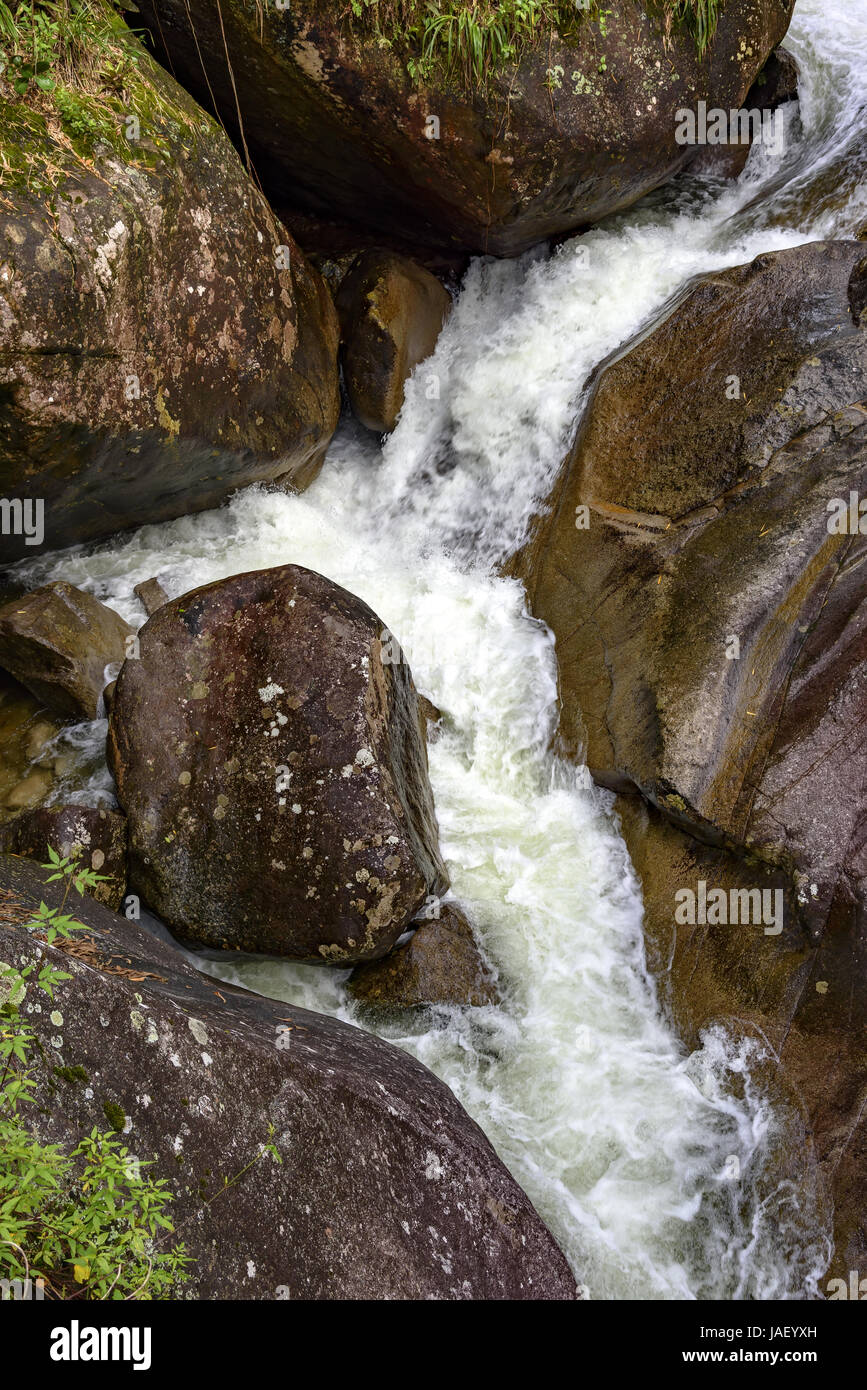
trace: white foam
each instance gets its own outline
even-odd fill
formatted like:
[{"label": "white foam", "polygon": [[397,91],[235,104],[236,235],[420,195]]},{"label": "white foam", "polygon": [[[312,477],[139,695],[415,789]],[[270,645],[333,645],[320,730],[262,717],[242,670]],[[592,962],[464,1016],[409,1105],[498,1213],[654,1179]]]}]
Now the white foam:
[{"label": "white foam", "polygon": [[[861,195],[854,187],[834,210],[808,192],[832,158],[833,138],[866,126],[862,105],[867,55],[867,0],[801,0],[791,42],[806,69],[802,141],[777,162],[758,149],[738,185],[712,195],[708,183],[688,180],[547,256],[474,264],[436,353],[411,383],[398,427],[383,449],[355,426],[343,424],[319,481],[300,499],[250,488],[222,510],[143,530],[101,550],[28,566],[33,580],[55,573],[104,597],[130,622],[142,621],[131,587],[156,573],[171,596],[232,573],[290,562],[306,565],[344,584],[372,606],[406,651],[419,686],[446,714],[444,735],[431,747],[431,774],[454,892],[470,907],[505,994],[505,1006],[381,1029],[443,1077],[487,1133],[549,1223],[594,1297],[799,1297],[815,1288],[830,1251],[809,1190],[775,1180],[771,1157],[778,1121],[755,1079],[756,1047],[716,1030],[688,1057],[664,1022],[643,958],[641,895],[620,835],[585,769],[559,763],[547,751],[556,718],[556,667],[550,634],[527,617],[519,585],[491,576],[497,562],[519,543],[565,452],[589,373],[693,275],[853,226]],[[274,996],[358,1022],[338,971],[247,962],[222,974]],[[440,398],[429,400],[431,376],[439,378]]]}]

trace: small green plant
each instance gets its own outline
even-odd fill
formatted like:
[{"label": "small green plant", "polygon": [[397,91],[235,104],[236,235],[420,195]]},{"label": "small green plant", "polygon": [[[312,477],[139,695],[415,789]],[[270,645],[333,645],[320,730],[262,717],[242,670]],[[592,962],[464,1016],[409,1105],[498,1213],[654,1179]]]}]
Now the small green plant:
[{"label": "small green plant", "polygon": [[[121,32],[113,6],[106,0],[0,0],[0,73],[8,77],[17,95],[25,95],[32,84],[49,93],[58,85],[85,82],[113,57],[116,63]],[[137,56],[130,48],[125,55],[125,62],[137,61]]]},{"label": "small green plant", "polygon": [[[408,50],[407,68],[413,80],[424,80],[437,71],[461,80],[468,87],[479,87],[508,66],[516,64],[528,50],[538,45],[542,39],[557,34],[568,41],[576,40],[594,24],[601,38],[607,38],[615,11],[600,6],[599,0],[350,0],[350,20],[359,30],[373,32],[382,43]],[[691,33],[701,56],[705,53],[715,33],[724,0],[645,0],[646,8],[660,16],[667,37],[675,27]],[[554,90],[551,74],[557,70],[548,68],[545,85]],[[607,65],[604,56],[597,70],[605,73]]]},{"label": "small green plant", "polygon": [[[36,987],[54,1003],[56,987],[72,977],[40,956],[17,968],[0,962],[0,1277],[10,1280],[43,1281],[46,1296],[58,1299],[154,1299],[165,1297],[185,1278],[190,1260],[182,1243],[163,1251],[158,1245],[174,1229],[166,1213],[172,1199],[167,1182],[150,1178],[142,1171],[149,1165],[132,1156],[118,1135],[120,1107],[113,1105],[112,1131],[102,1133],[95,1127],[67,1153],[59,1144],[44,1144],[29,1131],[24,1118],[27,1105],[39,1101],[44,1108],[29,1058],[39,1044],[21,1009],[29,990]],[[29,921],[8,930],[23,930],[47,946],[69,941],[84,927],[63,911],[70,888],[82,894],[104,878],[49,849],[50,882],[65,880],[67,889],[60,908],[51,909],[43,902]],[[86,1076],[81,1067],[66,1070]]]}]

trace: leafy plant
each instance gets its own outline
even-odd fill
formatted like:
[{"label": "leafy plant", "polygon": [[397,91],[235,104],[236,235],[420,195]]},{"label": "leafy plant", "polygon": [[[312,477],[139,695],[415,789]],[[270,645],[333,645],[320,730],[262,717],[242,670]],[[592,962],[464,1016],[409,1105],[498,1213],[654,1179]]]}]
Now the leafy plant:
[{"label": "leafy plant", "polygon": [[0,75],[6,75],[17,95],[26,95],[32,86],[50,93],[60,84],[87,86],[102,70],[120,62],[124,66],[137,62],[137,54],[123,42],[124,28],[119,22],[111,0],[0,0]]},{"label": "leafy plant", "polygon": [[[40,1099],[29,1057],[39,1044],[21,1009],[29,989],[38,988],[53,1002],[57,986],[72,977],[40,956],[19,967],[0,964],[0,1277],[11,1280],[43,1280],[47,1296],[59,1299],[153,1299],[167,1296],[176,1284],[186,1279],[190,1259],[182,1243],[161,1251],[158,1243],[174,1230],[166,1212],[172,1199],[166,1180],[153,1180],[143,1172],[149,1165],[132,1156],[116,1133],[92,1129],[67,1153],[59,1144],[44,1144],[29,1131],[24,1118],[26,1106]],[[70,888],[82,894],[104,878],[49,849],[51,881],[67,882],[62,907],[51,910],[45,903],[21,928],[46,946],[69,940],[84,927],[63,911]]]}]

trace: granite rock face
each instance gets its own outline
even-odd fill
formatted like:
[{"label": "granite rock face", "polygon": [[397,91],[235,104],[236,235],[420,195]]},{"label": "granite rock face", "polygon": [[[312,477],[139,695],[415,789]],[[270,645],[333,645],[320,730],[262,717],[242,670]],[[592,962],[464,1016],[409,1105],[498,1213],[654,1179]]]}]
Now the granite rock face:
[{"label": "granite rock face", "polygon": [[53,712],[68,720],[95,720],[106,681],[106,668],[124,661],[127,639],[134,636],[134,630],[112,610],[88,593],[60,580],[33,591],[0,607],[0,664]]},{"label": "granite rock face", "polygon": [[[862,1193],[867,1151],[863,1098],[867,1075],[867,866],[864,849],[867,693],[867,264],[863,243],[812,243],[694,281],[652,331],[602,366],[586,417],[531,544],[520,559],[534,613],[554,629],[560,668],[562,744],[585,758],[598,781],[619,793],[625,834],[644,887],[648,945],[679,1028],[692,1044],[707,1024],[721,1017],[771,1043],[781,1080],[802,1108],[836,1212],[837,1260],[842,1270],[860,1268],[867,1259]],[[703,885],[720,896],[714,914],[676,915]]]},{"label": "granite rock face", "polygon": [[755,0],[721,7],[718,30],[707,54],[700,56],[693,36],[677,26],[668,33],[653,6],[628,0],[610,0],[603,25],[581,17],[565,37],[551,29],[514,64],[471,86],[435,66],[419,83],[409,77],[406,64],[419,54],[420,39],[397,24],[381,43],[369,19],[329,0],[294,0],[290,9],[265,8],[257,15],[241,0],[224,0],[219,16],[208,0],[143,0],[139,8],[159,51],[203,104],[212,96],[239,144],[242,135],[273,204],[321,218],[337,217],[384,238],[447,252],[511,255],[627,207],[685,167],[692,152],[675,142],[676,112],[702,101],[727,109],[740,106],[766,60],[787,32],[794,0]]},{"label": "granite rock face", "polygon": [[[326,288],[247,175],[226,135],[141,48],[127,75],[125,100],[108,94],[85,115],[97,132],[89,149],[27,104],[0,97],[0,144],[7,192],[0,213],[0,472],[7,500],[36,502],[42,518],[30,518],[32,540],[52,550],[218,505],[236,488],[263,480],[304,488],[320,468],[339,410],[336,315]],[[20,528],[2,540],[5,559],[34,555],[34,546]],[[138,123],[138,138],[125,138],[131,120]]]},{"label": "granite rock face", "polygon": [[[70,1145],[95,1126],[105,1131],[107,1105],[133,1156],[153,1161],[152,1176],[167,1179],[174,1198],[168,1214],[194,1261],[180,1296],[198,1299],[575,1300],[580,1294],[567,1262],[531,1204],[447,1087],[407,1054],[370,1034],[320,1015],[255,996],[200,975],[170,946],[86,897],[72,909],[88,931],[76,934],[71,953],[60,945],[43,948],[50,963],[72,975],[58,987],[54,1009],[27,1015],[44,1049],[36,1052],[40,1105],[34,1120],[44,1140]],[[32,954],[37,943],[20,926],[41,901],[59,903],[63,885],[45,885],[42,870],[25,860],[3,857],[0,861],[0,963]],[[259,1151],[273,1142],[282,1162]]]},{"label": "granite rock face", "polygon": [[301,567],[287,566],[221,580],[162,606],[139,632],[141,658],[124,663],[111,703],[108,758],[130,823],[130,885],[180,935],[210,946],[281,955],[300,960],[346,964],[377,958],[388,950],[418,913],[428,895],[445,892],[447,881],[440,853],[416,693],[407,665],[383,661],[383,624],[360,600],[330,581]]}]

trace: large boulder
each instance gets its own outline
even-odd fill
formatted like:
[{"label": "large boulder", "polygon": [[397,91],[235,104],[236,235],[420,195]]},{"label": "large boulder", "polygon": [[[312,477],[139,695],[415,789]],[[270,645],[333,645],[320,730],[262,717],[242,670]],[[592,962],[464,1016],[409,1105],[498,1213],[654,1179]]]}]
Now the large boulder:
[{"label": "large boulder", "polygon": [[676,112],[704,100],[726,109],[739,107],[768,56],[787,31],[794,0],[760,0],[722,6],[710,51],[701,56],[693,34],[679,24],[667,31],[658,5],[612,0],[599,22],[575,8],[565,36],[539,18],[536,41],[524,47],[517,62],[490,70],[482,81],[468,82],[439,62],[421,74],[423,41],[418,28],[429,8],[421,4],[341,7],[330,0],[293,0],[292,6],[252,8],[243,0],[225,0],[218,11],[206,0],[142,0],[139,7],[157,48],[200,100],[214,99],[227,126],[245,143],[275,207],[299,207],[311,215],[335,215],[384,237],[449,250],[512,255],[549,236],[564,233],[629,205],[683,168],[691,153],[675,141]]},{"label": "large boulder", "polygon": [[[797,856],[792,823],[781,829],[778,790],[757,796],[762,777],[770,776],[768,739],[779,734],[791,677],[808,635],[835,589],[858,590],[862,567],[853,564],[862,539],[832,528],[832,500],[865,489],[867,336],[856,315],[864,248],[856,242],[800,246],[697,281],[655,329],[605,367],[569,458],[523,562],[534,614],[549,623],[558,639],[564,739],[572,751],[584,746],[593,775],[616,790],[629,783],[696,834],[750,847],[773,863]],[[829,803],[829,820],[811,836],[810,861],[825,844],[822,875],[831,889],[830,864],[845,850],[856,808]],[[844,635],[853,639],[856,607]]]},{"label": "large boulder", "polygon": [[[337,320],[325,287],[248,177],[226,135],[137,44],[132,64],[117,45],[106,53],[119,70],[96,95],[65,87],[34,108],[0,82],[0,142],[5,194],[0,213],[0,470],[7,499],[36,499],[44,514],[3,539],[7,558],[32,554],[35,540],[53,549],[217,505],[234,489],[259,480],[306,486],[320,466],[338,415]],[[134,41],[121,25],[128,50]]]},{"label": "large boulder", "polygon": [[354,415],[368,428],[384,434],[394,429],[404,401],[405,385],[414,368],[432,354],[451,306],[451,298],[441,283],[428,271],[404,257],[385,251],[373,250],[360,255],[343,279],[336,299],[340,318],[344,380]]},{"label": "large boulder", "polygon": [[221,580],[164,605],[139,631],[141,658],[124,663],[110,709],[109,760],[130,825],[130,884],[177,933],[208,945],[342,964],[377,958],[388,950],[417,914],[428,895],[446,889],[415,689],[406,663],[389,664],[389,642],[382,624],[365,604],[332,582],[301,567],[287,566]]},{"label": "large boulder", "polygon": [[[867,1260],[867,1239],[860,1208],[867,1140],[862,1102],[867,1070],[865,791],[867,787],[867,515],[867,390],[864,246],[842,242],[809,244],[693,283],[653,331],[603,367],[579,434],[536,535],[521,560],[534,613],[554,629],[560,666],[562,739],[567,751],[583,754],[599,783],[620,792],[627,838],[644,883],[649,938],[657,964],[670,974],[672,1011],[689,1039],[719,1015],[749,1022],[776,1050],[786,1079],[804,1107],[837,1208],[838,1259]],[[700,882],[730,898],[731,890],[781,893],[781,911],[747,918],[687,916]]]},{"label": "large boulder", "polygon": [[56,581],[9,602],[0,609],[0,664],[51,710],[69,720],[94,720],[97,715],[100,698],[107,682],[106,667],[121,664],[127,653],[127,641],[135,632],[120,616],[86,592],[66,582]]},{"label": "large boulder", "polygon": [[[40,1105],[27,1108],[42,1139],[70,1146],[94,1127],[106,1130],[108,1114],[134,1157],[154,1163],[149,1173],[168,1182],[174,1231],[167,1242],[184,1241],[194,1262],[180,1296],[199,1299],[574,1300],[580,1295],[565,1258],[529,1201],[447,1087],[407,1054],[367,1033],[323,1016],[256,996],[199,975],[172,947],[86,897],[65,906],[88,927],[68,944],[42,945],[43,959],[72,976],[58,985],[53,1005],[42,1006],[34,985],[24,1007],[42,1048],[33,1050]],[[41,945],[20,926],[42,901],[59,905],[63,885],[45,885],[42,870],[27,861],[4,858],[0,860],[0,961],[18,966]],[[272,1141],[282,1162],[260,1150]]]},{"label": "large boulder", "polygon": [[361,1002],[377,1009],[404,1009],[428,1005],[479,1007],[500,1002],[494,978],[475,941],[472,927],[464,912],[456,904],[443,904],[436,915],[419,923],[410,938],[382,959],[359,966],[353,972],[348,985],[350,992]]},{"label": "large boulder", "polygon": [[126,819],[110,809],[72,803],[23,811],[0,827],[0,849],[3,853],[23,856],[45,864],[52,850],[62,858],[75,861],[80,867],[97,873],[100,880],[93,885],[92,894],[96,900],[116,910],[123,902],[126,885]]}]

